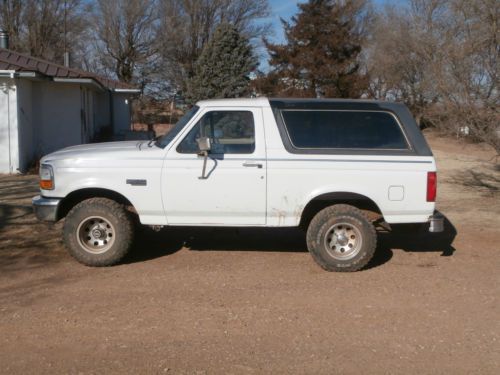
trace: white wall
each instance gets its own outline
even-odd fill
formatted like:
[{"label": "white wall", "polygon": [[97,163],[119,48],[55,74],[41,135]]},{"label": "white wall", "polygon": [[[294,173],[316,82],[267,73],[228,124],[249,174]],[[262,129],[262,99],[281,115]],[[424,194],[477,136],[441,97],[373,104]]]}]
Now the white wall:
[{"label": "white wall", "polygon": [[[97,135],[103,126],[110,126],[112,120],[110,104],[113,100],[113,130],[115,134],[130,129],[130,112],[129,105],[126,101],[129,95],[116,93],[111,94],[107,91],[99,91],[90,86],[83,87],[79,84],[31,80],[23,78],[12,79],[1,77],[0,82],[0,173],[14,173],[18,171],[24,172],[37,160],[42,156],[62,148],[87,142]],[[82,111],[85,107],[86,112],[87,133],[82,132]]]},{"label": "white wall", "polygon": [[0,173],[15,173],[19,166],[18,138],[17,121],[17,105],[16,88],[14,79],[1,77],[0,80]]}]

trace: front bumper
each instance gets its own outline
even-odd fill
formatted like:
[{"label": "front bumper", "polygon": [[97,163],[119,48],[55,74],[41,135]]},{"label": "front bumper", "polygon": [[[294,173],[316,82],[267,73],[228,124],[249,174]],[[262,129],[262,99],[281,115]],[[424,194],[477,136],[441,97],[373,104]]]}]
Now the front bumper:
[{"label": "front bumper", "polygon": [[57,221],[57,213],[59,204],[62,199],[54,198],[46,198],[39,195],[32,198],[32,203],[35,215],[38,220],[45,221]]}]

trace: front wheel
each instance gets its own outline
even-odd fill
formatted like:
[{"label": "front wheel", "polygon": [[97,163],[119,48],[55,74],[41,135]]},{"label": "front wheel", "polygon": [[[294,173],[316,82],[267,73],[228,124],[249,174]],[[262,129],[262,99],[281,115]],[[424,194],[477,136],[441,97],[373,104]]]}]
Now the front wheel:
[{"label": "front wheel", "polygon": [[324,269],[328,271],[347,272],[357,271],[366,266],[373,256],[375,251],[377,239],[375,228],[366,216],[358,209],[349,205],[340,204],[328,207],[319,212],[312,220],[309,225],[307,232],[307,241],[308,249],[315,261]]},{"label": "front wheel", "polygon": [[131,246],[133,238],[133,222],[129,212],[127,212],[123,206],[112,200],[104,198],[91,198],[81,202],[71,209],[66,217],[63,231],[66,246],[70,254],[81,263],[90,266],[110,266],[119,262],[127,253]]}]

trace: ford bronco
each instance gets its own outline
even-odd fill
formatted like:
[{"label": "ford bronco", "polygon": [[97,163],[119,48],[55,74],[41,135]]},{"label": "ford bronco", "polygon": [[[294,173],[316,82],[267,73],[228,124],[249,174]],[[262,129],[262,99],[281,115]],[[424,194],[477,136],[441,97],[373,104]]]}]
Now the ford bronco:
[{"label": "ford bronco", "polygon": [[327,271],[355,271],[364,267],[375,253],[377,238],[376,226],[409,223],[427,224],[429,232],[443,231],[443,217],[435,213],[436,185],[436,165],[431,151],[409,111],[403,104],[363,100],[254,98],[200,101],[188,111],[167,135],[152,140],[90,144],[69,147],[45,156],[41,161],[40,174],[41,195],[33,198],[34,211],[40,220],[56,221],[65,218],[63,234],[67,249],[76,260],[88,266],[108,266],[118,263],[130,249],[133,239],[135,221],[152,226],[304,227],[307,245],[315,261]]}]

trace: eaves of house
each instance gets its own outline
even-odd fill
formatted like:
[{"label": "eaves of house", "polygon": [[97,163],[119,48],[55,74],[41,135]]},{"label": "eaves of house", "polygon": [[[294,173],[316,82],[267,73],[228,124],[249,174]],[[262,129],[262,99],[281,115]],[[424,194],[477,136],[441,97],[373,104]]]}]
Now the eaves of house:
[{"label": "eaves of house", "polygon": [[112,92],[136,94],[140,93],[140,90],[133,86],[126,83],[104,77],[85,71],[56,64],[52,62],[37,58],[7,49],[0,48],[0,76],[8,76],[12,78],[16,78],[45,79],[57,82],[76,83],[93,85],[102,90],[108,90]]}]

